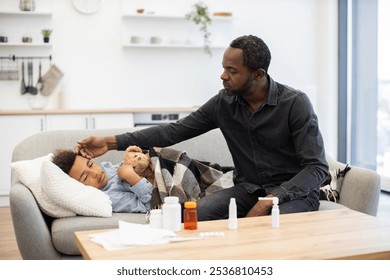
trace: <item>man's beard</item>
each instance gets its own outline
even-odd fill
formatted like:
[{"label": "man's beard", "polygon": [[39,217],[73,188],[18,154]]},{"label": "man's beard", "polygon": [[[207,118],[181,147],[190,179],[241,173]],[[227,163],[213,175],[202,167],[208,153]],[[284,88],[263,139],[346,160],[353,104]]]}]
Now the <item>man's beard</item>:
[{"label": "man's beard", "polygon": [[250,90],[252,86],[253,78],[254,77],[250,76],[249,77],[242,87],[241,87],[238,89],[232,89],[226,88],[225,83],[223,83],[225,88],[224,89],[224,93],[228,96],[235,96],[233,95],[241,96],[245,96],[250,94]]}]

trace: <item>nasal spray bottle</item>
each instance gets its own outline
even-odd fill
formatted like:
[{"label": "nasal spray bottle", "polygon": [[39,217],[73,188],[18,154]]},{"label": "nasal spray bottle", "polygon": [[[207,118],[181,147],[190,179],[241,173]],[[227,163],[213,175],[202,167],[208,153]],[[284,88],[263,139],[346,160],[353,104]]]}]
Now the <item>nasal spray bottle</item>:
[{"label": "nasal spray bottle", "polygon": [[238,228],[237,213],[237,209],[235,197],[230,199],[229,210],[228,227],[230,229],[234,230]]},{"label": "nasal spray bottle", "polygon": [[278,197],[260,197],[257,199],[262,200],[271,200],[273,201],[273,205],[271,213],[272,217],[272,227],[275,228],[279,228],[279,213],[280,215],[279,209],[278,202]]}]

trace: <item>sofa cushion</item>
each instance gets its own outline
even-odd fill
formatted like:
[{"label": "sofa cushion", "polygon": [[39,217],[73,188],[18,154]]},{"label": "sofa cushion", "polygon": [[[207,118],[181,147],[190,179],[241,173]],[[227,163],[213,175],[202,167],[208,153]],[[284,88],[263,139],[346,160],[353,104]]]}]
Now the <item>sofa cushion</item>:
[{"label": "sofa cushion", "polygon": [[146,224],[145,213],[113,213],[112,218],[88,217],[84,216],[70,217],[55,219],[52,224],[51,230],[54,247],[60,252],[67,255],[80,255],[80,252],[76,245],[75,240],[74,232],[81,231],[102,229],[119,228],[119,220],[126,221],[126,222]]},{"label": "sofa cushion", "polygon": [[326,200],[320,200],[320,203],[319,210],[326,210],[343,209],[347,209],[349,208],[341,204]]}]

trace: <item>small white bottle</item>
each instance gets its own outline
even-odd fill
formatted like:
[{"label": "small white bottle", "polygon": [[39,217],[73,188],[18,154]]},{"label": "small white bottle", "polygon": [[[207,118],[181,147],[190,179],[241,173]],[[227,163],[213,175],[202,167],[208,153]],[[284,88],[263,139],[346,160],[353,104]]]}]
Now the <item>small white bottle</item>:
[{"label": "small white bottle", "polygon": [[181,206],[179,203],[179,198],[174,196],[169,196],[164,198],[164,203],[162,206],[162,219],[163,217],[162,224],[164,229],[173,230],[171,231],[177,232],[181,230]]},{"label": "small white bottle", "polygon": [[279,211],[279,207],[277,201],[276,204],[274,199],[274,202],[273,207],[271,212],[272,218],[272,227],[275,228],[279,228],[279,216],[280,212]]},{"label": "small white bottle", "polygon": [[153,228],[162,228],[162,210],[160,209],[153,209],[151,210],[150,211],[150,227]]},{"label": "small white bottle", "polygon": [[275,228],[279,228],[279,218],[280,214],[279,207],[278,205],[279,201],[278,197],[260,197],[257,199],[262,200],[272,200],[273,204],[272,211],[271,210],[272,220],[272,227]]},{"label": "small white bottle", "polygon": [[229,210],[228,227],[229,229],[234,230],[238,228],[237,213],[237,209],[235,197],[230,199]]}]

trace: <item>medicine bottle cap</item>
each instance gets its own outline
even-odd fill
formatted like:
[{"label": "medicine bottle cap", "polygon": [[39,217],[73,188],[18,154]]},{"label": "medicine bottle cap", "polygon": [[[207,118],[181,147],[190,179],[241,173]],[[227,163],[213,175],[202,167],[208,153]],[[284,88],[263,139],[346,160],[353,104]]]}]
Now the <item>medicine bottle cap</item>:
[{"label": "medicine bottle cap", "polygon": [[179,202],[179,198],[175,196],[169,196],[164,198],[164,203],[169,203],[169,204],[173,203],[177,203]]},{"label": "medicine bottle cap", "polygon": [[187,208],[193,209],[196,208],[196,202],[194,201],[189,201],[184,203],[184,207]]}]

